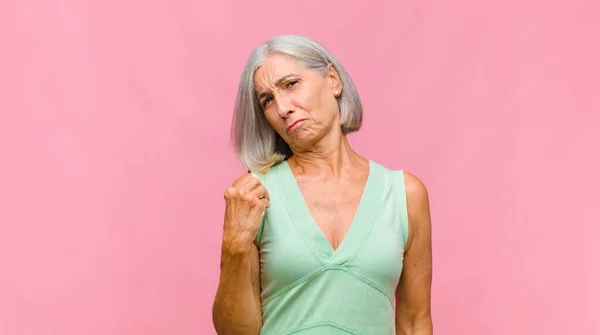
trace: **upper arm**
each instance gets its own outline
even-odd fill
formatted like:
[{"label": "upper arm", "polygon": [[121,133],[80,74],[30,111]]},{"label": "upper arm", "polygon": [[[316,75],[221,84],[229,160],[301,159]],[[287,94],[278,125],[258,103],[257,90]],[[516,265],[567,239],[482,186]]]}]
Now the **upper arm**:
[{"label": "upper arm", "polygon": [[[262,315],[261,301],[260,296],[261,291],[260,276],[261,271],[260,270],[260,261],[259,250],[254,242],[250,252],[249,262],[250,260],[250,270],[252,289],[255,300],[257,309],[260,313]],[[260,323],[262,326],[262,316]]]},{"label": "upper arm", "polygon": [[405,172],[406,197],[408,217],[409,235],[404,257],[402,273],[396,291],[397,308],[396,313],[396,321],[397,325],[414,322],[416,319],[430,317],[430,304],[432,273],[431,219],[430,214],[428,194],[426,187],[415,175]]},{"label": "upper arm", "polygon": [[[258,305],[258,309],[260,312],[261,308],[260,294],[261,292],[261,281],[260,254],[259,247],[263,229],[264,227],[264,216],[263,216],[253,244],[252,249],[250,255],[250,263],[252,287],[254,295]],[[252,176],[258,178],[263,186],[266,187],[265,182],[265,175],[255,173],[248,171]]]}]

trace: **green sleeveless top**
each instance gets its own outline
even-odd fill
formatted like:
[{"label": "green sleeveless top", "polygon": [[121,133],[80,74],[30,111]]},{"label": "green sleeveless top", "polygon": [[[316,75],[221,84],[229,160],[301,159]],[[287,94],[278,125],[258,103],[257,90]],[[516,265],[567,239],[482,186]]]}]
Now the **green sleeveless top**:
[{"label": "green sleeveless top", "polygon": [[290,334],[317,335],[326,334],[395,335],[394,295],[401,271],[408,230],[404,176],[403,171],[392,171],[370,160],[370,171],[358,210],[347,234],[337,250],[333,249],[312,217],[289,166],[285,161],[273,167],[265,174],[252,174],[260,179],[269,192],[271,201],[257,235],[257,243],[260,253],[261,275],[262,335],[283,335]]}]

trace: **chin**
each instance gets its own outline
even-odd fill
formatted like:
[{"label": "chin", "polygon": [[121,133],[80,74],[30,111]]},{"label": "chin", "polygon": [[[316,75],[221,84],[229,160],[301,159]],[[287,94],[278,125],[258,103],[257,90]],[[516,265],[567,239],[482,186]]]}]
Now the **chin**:
[{"label": "chin", "polygon": [[303,147],[308,147],[318,142],[319,138],[313,134],[306,132],[301,132],[301,131],[296,133],[290,138],[290,142],[294,144],[294,146]]}]

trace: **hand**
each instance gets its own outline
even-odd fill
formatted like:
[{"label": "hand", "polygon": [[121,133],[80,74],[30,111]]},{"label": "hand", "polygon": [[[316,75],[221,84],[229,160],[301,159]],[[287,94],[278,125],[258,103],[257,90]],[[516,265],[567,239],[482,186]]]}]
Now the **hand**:
[{"label": "hand", "polygon": [[270,200],[268,192],[259,179],[248,173],[235,181],[226,191],[224,195],[226,202],[224,225],[223,241],[224,245],[235,250],[244,250],[252,244],[254,240],[259,228],[266,209],[270,206]]}]

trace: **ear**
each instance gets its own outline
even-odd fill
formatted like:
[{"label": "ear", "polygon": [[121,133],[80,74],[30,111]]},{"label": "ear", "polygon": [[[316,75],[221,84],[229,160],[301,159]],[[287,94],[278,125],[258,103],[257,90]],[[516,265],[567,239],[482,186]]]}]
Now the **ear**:
[{"label": "ear", "polygon": [[326,77],[330,83],[333,94],[337,97],[341,95],[343,87],[340,75],[335,67],[332,63],[329,63],[328,66]]}]

